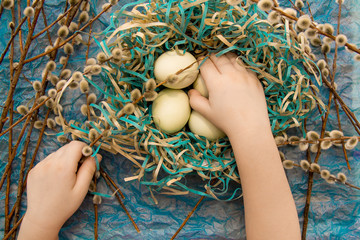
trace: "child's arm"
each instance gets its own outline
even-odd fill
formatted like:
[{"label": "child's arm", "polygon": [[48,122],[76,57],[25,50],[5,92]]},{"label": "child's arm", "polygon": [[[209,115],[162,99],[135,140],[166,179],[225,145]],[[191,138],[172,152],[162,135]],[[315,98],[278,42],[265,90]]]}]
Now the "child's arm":
[{"label": "child's arm", "polygon": [[[79,207],[88,191],[89,185],[96,169],[95,161],[93,157],[87,157],[78,170],[78,163],[82,156],[82,148],[87,144],[77,141],[73,141],[51,154],[33,168],[30,172],[27,179],[27,210],[21,225],[18,240],[24,239],[28,240],[35,239],[58,239],[58,233],[64,223]],[[102,160],[99,154],[97,159]]]},{"label": "child's arm", "polygon": [[236,63],[236,56],[232,54],[227,54],[217,58],[213,55],[201,66],[200,70],[209,92],[209,99],[203,98],[196,89],[189,92],[191,106],[225,132],[229,138],[233,148],[241,180],[244,198],[247,239],[300,239],[300,228],[296,208],[270,127],[265,98],[262,86],[254,73],[245,69]]}]

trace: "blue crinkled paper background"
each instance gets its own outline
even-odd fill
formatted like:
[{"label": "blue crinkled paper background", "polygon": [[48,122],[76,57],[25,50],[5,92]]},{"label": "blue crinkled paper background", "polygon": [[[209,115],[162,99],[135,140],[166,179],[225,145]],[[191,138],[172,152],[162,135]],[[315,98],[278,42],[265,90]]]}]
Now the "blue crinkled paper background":
[{"label": "blue crinkled paper background", "polygon": [[[176,197],[157,195],[159,204],[155,205],[151,199],[147,188],[140,186],[138,182],[123,182],[124,178],[130,176],[132,171],[131,163],[119,155],[113,155],[103,152],[104,158],[102,166],[117,182],[126,197],[124,203],[142,232],[138,234],[130,222],[116,199],[103,199],[103,203],[99,207],[99,239],[170,239],[196,203],[200,197],[192,194]],[[329,185],[315,175],[311,200],[307,239],[360,239],[360,191],[349,188],[339,184]],[[242,200],[223,202],[205,198],[176,239],[245,239],[244,210]],[[359,63],[354,63],[353,56],[341,48],[339,53],[338,70],[336,77],[339,93],[358,118],[360,117],[360,76]],[[93,232],[94,214],[92,202],[92,196],[88,195],[80,208],[65,224],[60,233],[60,239],[93,239]],[[333,173],[344,172],[348,177],[349,181],[355,185],[360,186],[360,153],[359,147],[352,151],[348,151],[349,159],[352,170],[347,170],[341,148],[332,148],[322,153],[319,164]],[[345,33],[348,37],[350,42],[359,45],[360,21],[359,0],[346,0],[343,7],[341,32]],[[307,186],[307,175],[300,169],[287,170],[287,174],[296,203],[301,224],[304,209]],[[331,22],[336,27],[337,11],[337,5],[334,0],[319,1],[315,0],[309,0],[315,19],[318,23]],[[30,101],[33,94],[32,86],[20,79],[14,99],[15,107],[22,103]],[[8,59],[0,65],[0,101],[4,102],[8,90],[9,80]],[[41,160],[61,145],[51,136],[45,136],[36,161]],[[42,67],[45,60],[41,60],[26,65],[23,72],[31,81],[40,80]],[[2,17],[0,27],[0,32],[3,37],[0,40],[0,52],[4,49],[10,36],[10,31],[8,27],[11,17],[8,10]],[[64,7],[64,2],[48,0],[44,3],[49,23],[54,20]],[[78,53],[71,57],[70,65],[73,71],[83,67],[86,48],[83,46],[74,48]],[[7,160],[7,138],[3,136],[0,140],[0,172],[2,176]],[[299,161],[306,158],[304,152],[300,152],[294,147],[281,148],[287,158]],[[34,56],[42,52],[47,44],[46,35],[43,35],[31,48],[28,56]],[[105,28],[109,21],[110,14],[105,14],[94,25],[93,32],[99,32]],[[345,114],[341,115],[345,135],[354,135],[355,133]],[[337,121],[334,109],[331,109],[327,130],[337,129]],[[64,106],[67,113],[72,114],[78,112],[78,104],[70,104],[73,99],[68,99],[69,104]],[[13,163],[13,179],[17,179],[19,172],[20,152]],[[92,6],[98,6],[92,9],[95,15],[99,12],[104,1],[90,0]],[[97,191],[108,194],[112,194],[101,179]],[[310,130],[321,131],[320,121],[308,124]],[[12,181],[12,190],[11,207],[16,199],[16,181]],[[4,211],[0,212],[0,234],[3,235],[4,227]],[[5,188],[0,191],[0,209],[4,209]],[[31,150],[35,149],[37,129],[33,134],[30,146]],[[90,51],[90,56],[95,56],[99,49],[94,44]],[[328,90],[322,90],[323,101],[327,102]],[[120,1],[116,9],[132,1]],[[26,193],[22,205],[22,214],[26,208]],[[280,0],[280,6],[289,5],[288,1]],[[54,28],[51,33],[54,37],[58,29]],[[82,38],[87,39],[84,33]],[[39,27],[44,26],[39,22]]]}]

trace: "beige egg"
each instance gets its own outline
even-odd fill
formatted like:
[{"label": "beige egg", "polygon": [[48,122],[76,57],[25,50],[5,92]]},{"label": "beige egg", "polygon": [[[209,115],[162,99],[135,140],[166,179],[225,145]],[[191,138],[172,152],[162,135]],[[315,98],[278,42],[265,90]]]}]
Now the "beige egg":
[{"label": "beige egg", "polygon": [[208,90],[204,81],[201,75],[199,74],[196,80],[193,84],[193,88],[199,91],[201,95],[207,98],[209,97],[209,95]]},{"label": "beige egg", "polygon": [[159,94],[155,100],[152,105],[152,115],[154,123],[164,132],[170,134],[180,131],[186,124],[189,119],[190,114],[191,110],[188,95],[184,91],[175,89],[163,89]]},{"label": "beige egg", "polygon": [[191,131],[195,134],[206,137],[207,139],[212,141],[226,136],[225,133],[218,128],[209,121],[199,113],[198,112],[193,110],[191,113],[188,125]]},{"label": "beige egg", "polygon": [[[155,78],[158,83],[162,82],[168,79],[168,78],[172,78],[173,80],[166,83],[163,85],[169,88],[176,89],[181,89],[190,86],[196,79],[199,73],[198,64],[194,56],[187,52],[185,54],[181,55],[174,51],[168,51],[159,56],[156,60],[154,64],[154,72]],[[179,70],[184,69],[191,65],[193,64],[191,67],[185,70],[181,74],[175,75]],[[176,79],[178,80],[174,80],[174,76]]]}]

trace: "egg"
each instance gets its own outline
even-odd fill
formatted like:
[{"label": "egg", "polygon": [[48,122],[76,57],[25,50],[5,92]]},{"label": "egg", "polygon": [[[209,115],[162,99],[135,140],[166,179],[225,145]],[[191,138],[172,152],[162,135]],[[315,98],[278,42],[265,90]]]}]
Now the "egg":
[{"label": "egg", "polygon": [[171,134],[180,131],[186,124],[189,118],[191,111],[188,95],[184,91],[175,89],[165,89],[160,92],[155,100],[152,105],[152,114],[153,120],[157,127],[166,133]]},{"label": "egg", "polygon": [[198,112],[194,110],[191,113],[188,125],[191,131],[195,134],[206,137],[207,139],[212,141],[226,136],[225,133],[218,128],[209,121]]},{"label": "egg", "polygon": [[[174,76],[177,80],[170,81],[164,84],[164,86],[174,89],[181,89],[189,86],[195,81],[199,74],[198,65],[196,61],[195,57],[188,52],[182,55],[179,54],[175,51],[168,51],[159,56],[156,60],[154,64],[154,75],[157,82],[159,83],[164,81],[171,77],[174,78]],[[193,64],[193,65],[179,74],[175,75],[179,70],[184,69]]]},{"label": "egg", "polygon": [[199,74],[197,78],[193,84],[193,88],[199,91],[202,96],[208,98],[209,96],[208,90],[204,81],[201,75]]}]

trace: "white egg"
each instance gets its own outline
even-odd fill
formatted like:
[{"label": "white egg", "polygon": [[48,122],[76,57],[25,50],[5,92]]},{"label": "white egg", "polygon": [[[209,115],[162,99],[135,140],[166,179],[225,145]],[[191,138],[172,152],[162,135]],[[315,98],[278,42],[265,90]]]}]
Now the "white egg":
[{"label": "white egg", "polygon": [[188,125],[191,131],[195,134],[206,137],[209,140],[215,140],[226,136],[225,133],[218,128],[209,121],[199,113],[198,112],[193,110],[190,116],[189,120]]},{"label": "white egg", "polygon": [[163,89],[159,94],[155,100],[152,105],[152,115],[154,123],[163,131],[166,133],[171,134],[181,130],[186,124],[189,119],[190,114],[191,110],[188,95],[184,91],[175,89]]},{"label": "white egg", "polygon": [[196,80],[193,84],[193,88],[199,91],[201,95],[207,98],[208,98],[209,95],[208,90],[204,81],[201,75],[199,74],[197,79]]},{"label": "white egg", "polygon": [[186,68],[192,64],[192,66],[176,76],[178,80],[171,83],[169,82],[164,84],[167,88],[180,89],[187,87],[193,83],[196,79],[199,73],[198,64],[194,56],[187,52],[186,52],[182,56],[175,51],[168,51],[159,56],[156,60],[154,64],[154,72],[155,78],[158,83],[162,82],[168,79],[168,77],[173,76],[180,70]]}]

